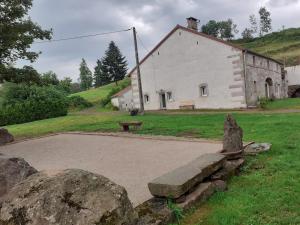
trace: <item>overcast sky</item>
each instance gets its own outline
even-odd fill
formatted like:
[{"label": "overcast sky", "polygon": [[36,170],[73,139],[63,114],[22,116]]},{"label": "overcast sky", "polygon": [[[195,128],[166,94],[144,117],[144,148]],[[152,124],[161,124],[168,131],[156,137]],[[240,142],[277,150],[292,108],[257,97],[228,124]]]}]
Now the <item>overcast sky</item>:
[{"label": "overcast sky", "polygon": [[[143,45],[139,42],[140,58],[148,52],[145,49],[151,50],[176,24],[186,25],[185,18],[191,16],[195,17],[201,20],[201,24],[206,23],[209,19],[221,20],[232,18],[241,32],[248,24],[248,18],[250,14],[256,13],[261,6],[266,6],[271,11],[274,31],[280,30],[283,24],[286,27],[300,27],[300,0],[192,0],[33,0],[33,7],[30,13],[32,20],[38,23],[45,29],[53,28],[53,39],[65,38],[70,36],[85,35],[129,28],[135,26]],[[79,73],[78,68],[82,58],[86,59],[91,70],[93,71],[97,59],[102,57],[110,41],[114,40],[128,60],[129,66],[129,70],[134,64],[134,53],[132,31],[105,36],[101,36],[84,39],[33,45],[34,50],[43,51],[39,59],[32,65],[41,73],[51,70],[55,72],[61,78],[68,76],[77,81]],[[21,66],[24,62],[19,62],[17,66]]]}]

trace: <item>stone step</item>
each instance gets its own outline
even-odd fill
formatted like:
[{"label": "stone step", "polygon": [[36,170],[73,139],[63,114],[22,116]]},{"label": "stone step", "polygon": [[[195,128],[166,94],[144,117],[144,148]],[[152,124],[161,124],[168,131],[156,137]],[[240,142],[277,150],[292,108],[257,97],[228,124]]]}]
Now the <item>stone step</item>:
[{"label": "stone step", "polygon": [[220,169],[224,165],[226,157],[218,153],[213,154],[205,154],[201,156],[184,166],[178,168],[155,179],[149,183],[148,182],[148,187],[152,195],[156,197],[163,197],[176,199],[183,195],[189,191],[198,184],[215,172]]}]

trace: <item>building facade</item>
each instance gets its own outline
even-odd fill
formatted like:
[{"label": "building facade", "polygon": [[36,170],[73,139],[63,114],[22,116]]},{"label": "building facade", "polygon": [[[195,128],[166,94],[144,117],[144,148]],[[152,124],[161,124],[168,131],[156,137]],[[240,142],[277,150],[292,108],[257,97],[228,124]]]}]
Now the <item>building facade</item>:
[{"label": "building facade", "polygon": [[[140,62],[141,78],[144,106],[145,110],[174,109],[194,108],[197,109],[241,108],[254,107],[257,105],[259,98],[284,98],[287,96],[286,91],[286,81],[283,71],[283,65],[277,61],[236,46],[222,40],[206,35],[195,30],[195,25],[189,28],[178,25]],[[136,69],[133,69],[130,73],[132,84],[133,108],[140,108],[139,89]],[[188,18],[188,22],[190,23],[194,18]]]},{"label": "building facade", "polygon": [[112,96],[111,101],[112,105],[122,111],[129,111],[129,110],[134,108],[133,103],[132,88],[133,87],[129,86],[128,87],[122,90],[116,94]]},{"label": "building facade", "polygon": [[286,69],[288,77],[288,96],[291,97],[300,97],[300,65],[296,66],[288,67]]}]

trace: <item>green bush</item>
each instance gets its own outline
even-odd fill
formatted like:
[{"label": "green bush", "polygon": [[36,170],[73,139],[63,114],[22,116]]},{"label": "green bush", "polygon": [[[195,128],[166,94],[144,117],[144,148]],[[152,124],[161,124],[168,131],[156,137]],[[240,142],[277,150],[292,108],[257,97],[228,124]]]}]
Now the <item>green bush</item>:
[{"label": "green bush", "polygon": [[87,101],[87,100],[80,96],[70,96],[72,97],[68,97],[68,104],[69,108],[73,109],[76,108],[81,109],[88,108],[93,106],[93,104]]},{"label": "green bush", "polygon": [[55,88],[51,86],[47,87],[31,86],[24,84],[9,84],[4,86],[2,106],[0,110],[0,126],[3,126],[12,124],[23,123],[43,119],[56,117],[61,116],[65,116],[67,113],[68,105],[66,96]]}]

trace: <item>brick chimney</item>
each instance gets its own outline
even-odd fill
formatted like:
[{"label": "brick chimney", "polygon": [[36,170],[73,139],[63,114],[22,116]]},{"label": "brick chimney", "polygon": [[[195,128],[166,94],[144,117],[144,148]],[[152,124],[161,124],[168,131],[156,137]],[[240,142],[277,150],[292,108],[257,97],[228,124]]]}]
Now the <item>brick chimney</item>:
[{"label": "brick chimney", "polygon": [[188,19],[187,17],[187,28],[198,31],[198,23],[201,21],[193,17],[189,17]]}]

